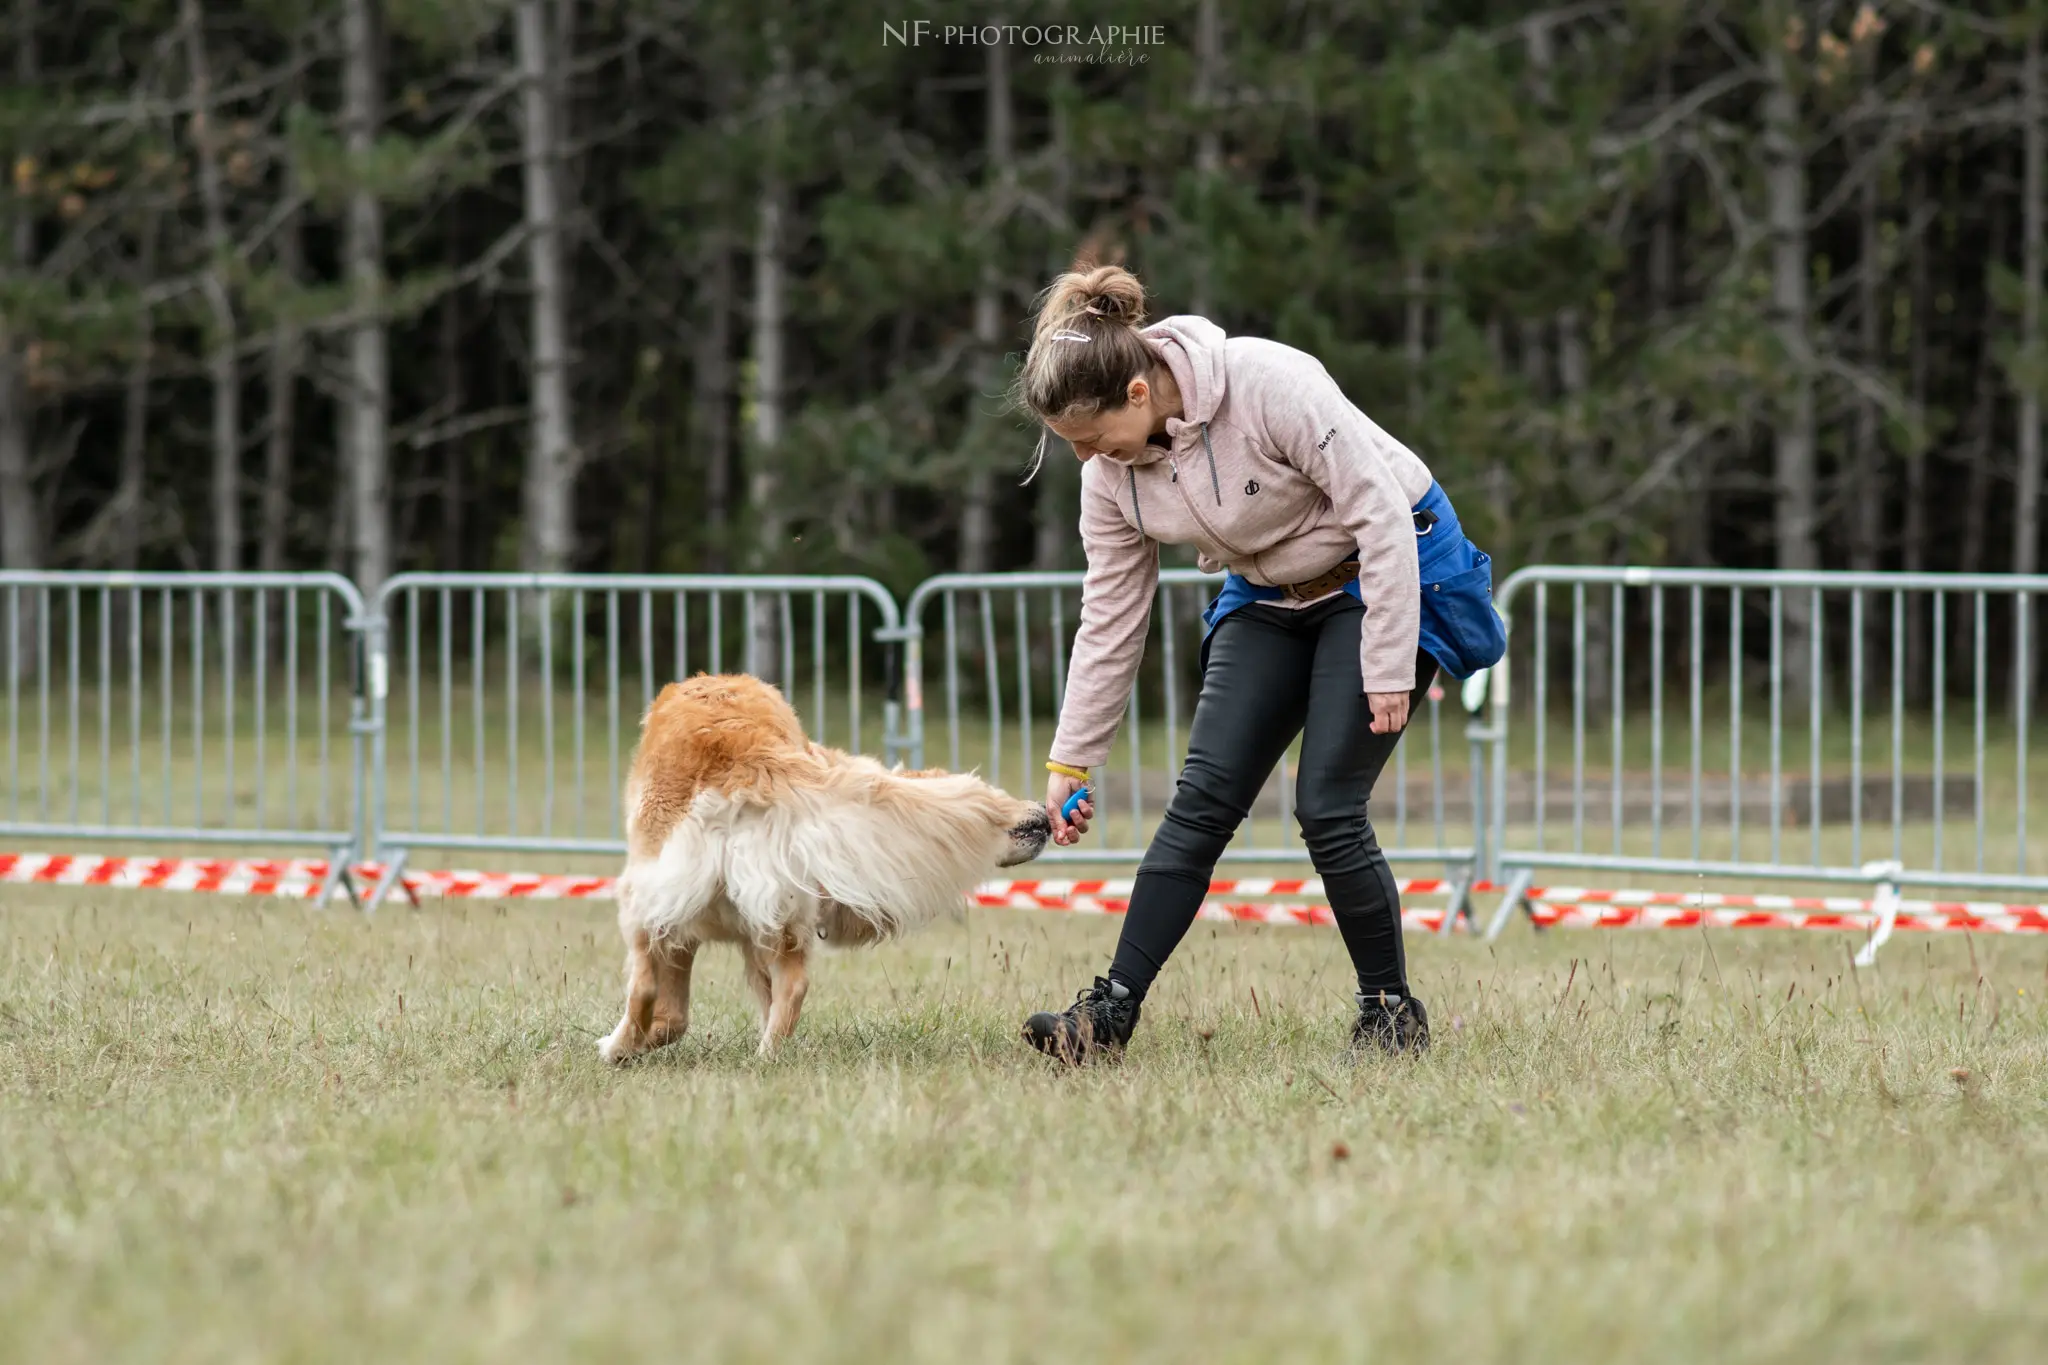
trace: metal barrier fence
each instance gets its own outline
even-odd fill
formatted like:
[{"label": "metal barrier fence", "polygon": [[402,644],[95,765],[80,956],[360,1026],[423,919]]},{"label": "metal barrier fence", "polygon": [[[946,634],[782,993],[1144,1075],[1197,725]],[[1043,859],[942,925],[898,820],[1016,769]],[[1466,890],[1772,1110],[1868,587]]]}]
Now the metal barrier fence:
[{"label": "metal barrier fence", "polygon": [[55,572],[7,570],[0,574],[0,720],[4,727],[6,772],[0,792],[0,836],[53,837],[231,847],[316,847],[329,854],[322,903],[339,887],[355,895],[345,876],[366,825],[364,745],[372,723],[362,682],[362,640],[370,624],[355,585],[333,574]]},{"label": "metal barrier fence", "polygon": [[[2029,852],[2028,798],[2034,595],[2048,591],[2048,576],[1746,571],[1537,566],[1512,574],[1496,597],[1511,626],[1509,656],[1493,671],[1490,726],[1479,733],[1492,743],[1490,868],[1508,887],[1487,932],[1498,935],[1542,868],[1872,885],[1880,921],[1861,962],[1889,936],[1903,885],[2048,891],[2048,847]],[[1667,736],[1667,711],[1683,714]],[[1529,679],[1512,697],[1510,677]]]},{"label": "metal barrier fence", "polygon": [[[905,607],[907,717],[912,761],[979,767],[984,777],[1022,793],[1036,792],[1045,782],[1042,764],[1066,684],[1066,653],[1079,607],[1080,572],[938,575],[917,587]],[[1143,668],[1128,700],[1118,751],[1094,776],[1097,837],[1086,847],[1047,850],[1042,862],[1132,862],[1139,858],[1175,784],[1199,687],[1200,613],[1222,578],[1184,568],[1161,570]],[[1381,780],[1375,813],[1389,860],[1441,862],[1458,888],[1453,905],[1461,908],[1472,881],[1477,833],[1483,829],[1482,751],[1475,742],[1461,774],[1441,688],[1436,690]],[[1223,856],[1231,861],[1298,862],[1308,857],[1293,826],[1293,750],[1266,784],[1247,824]],[[927,688],[927,663],[938,672],[938,697]]]},{"label": "metal barrier fence", "polygon": [[[374,905],[418,848],[617,856],[622,782],[642,710],[663,682],[698,671],[748,670],[781,684],[816,739],[853,749],[980,771],[1021,794],[1037,790],[1063,691],[1081,574],[942,575],[918,586],[902,612],[881,584],[859,577],[416,574],[390,579],[369,608],[347,580],[327,574],[143,574],[0,571],[0,836],[326,849],[331,895],[356,857],[384,857]],[[1542,868],[1874,886],[1885,940],[1904,886],[2048,891],[2048,840],[2029,828],[2032,686],[2040,651],[2031,613],[2048,576],[1853,574],[1538,566],[1509,577],[1496,600],[1511,624],[1509,656],[1492,673],[1486,722],[1447,736],[1460,711],[1435,694],[1375,792],[1375,816],[1392,859],[1444,864],[1461,909],[1480,869],[1508,888],[1487,932],[1500,933]],[[1097,773],[1098,836],[1048,862],[1135,862],[1173,789],[1199,688],[1200,611],[1218,579],[1190,570],[1164,570],[1116,756]],[[1293,819],[1293,756],[1283,759],[1226,860],[1305,862]]]},{"label": "metal barrier fence", "polygon": [[405,574],[390,579],[377,596],[372,650],[375,796],[367,852],[384,860],[372,906],[392,888],[414,848],[622,855],[620,792],[643,712],[663,683],[701,671],[746,670],[780,685],[817,741],[894,756],[899,747],[893,642],[900,636],[896,602],[878,582],[858,577]]}]

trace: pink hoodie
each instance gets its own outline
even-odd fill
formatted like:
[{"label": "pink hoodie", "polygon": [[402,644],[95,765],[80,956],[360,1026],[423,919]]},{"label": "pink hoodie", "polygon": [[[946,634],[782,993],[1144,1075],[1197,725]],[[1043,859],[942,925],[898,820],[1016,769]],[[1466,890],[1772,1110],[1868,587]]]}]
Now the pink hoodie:
[{"label": "pink hoodie", "polygon": [[1410,691],[1418,645],[1420,587],[1412,510],[1434,483],[1424,462],[1355,407],[1315,357],[1270,339],[1231,337],[1205,317],[1171,316],[1143,330],[1175,377],[1185,416],[1165,423],[1171,448],[1150,447],[1130,460],[1097,455],[1083,467],[1080,531],[1087,560],[1080,613],[1052,760],[1089,768],[1106,761],[1141,660],[1157,585],[1159,543],[1194,545],[1204,570],[1227,568],[1262,586],[1308,581],[1355,555],[1360,563],[1360,595],[1367,608],[1361,638],[1361,693]]}]

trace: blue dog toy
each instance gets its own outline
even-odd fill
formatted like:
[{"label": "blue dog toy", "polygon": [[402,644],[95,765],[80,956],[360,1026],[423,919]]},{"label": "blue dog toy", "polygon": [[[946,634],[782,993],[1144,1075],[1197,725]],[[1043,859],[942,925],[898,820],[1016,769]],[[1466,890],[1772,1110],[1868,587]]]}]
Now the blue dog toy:
[{"label": "blue dog toy", "polygon": [[1063,804],[1060,811],[1062,820],[1071,821],[1076,806],[1082,801],[1091,798],[1092,794],[1091,789],[1084,785],[1071,794]]}]

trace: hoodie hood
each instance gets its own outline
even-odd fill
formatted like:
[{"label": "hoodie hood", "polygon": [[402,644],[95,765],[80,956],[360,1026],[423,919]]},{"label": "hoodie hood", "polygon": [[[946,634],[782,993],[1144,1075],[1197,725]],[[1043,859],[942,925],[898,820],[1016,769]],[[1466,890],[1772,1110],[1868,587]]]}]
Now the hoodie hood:
[{"label": "hoodie hood", "polygon": [[[1183,439],[1199,439],[1200,428],[1213,418],[1222,401],[1225,388],[1225,333],[1218,325],[1199,315],[1174,315],[1142,329],[1140,334],[1153,346],[1172,375],[1180,394],[1184,415],[1166,420],[1165,433],[1172,446],[1179,446]],[[1136,455],[1128,458],[1106,454],[1095,457],[1126,468],[1151,464],[1166,457],[1168,449],[1150,445]]]},{"label": "hoodie hood", "polygon": [[1182,430],[1197,427],[1212,420],[1222,403],[1226,386],[1225,355],[1226,334],[1216,323],[1198,315],[1177,315],[1160,320],[1140,333],[1157,348],[1173,376],[1182,398],[1183,417],[1167,420],[1166,434],[1178,444]]}]

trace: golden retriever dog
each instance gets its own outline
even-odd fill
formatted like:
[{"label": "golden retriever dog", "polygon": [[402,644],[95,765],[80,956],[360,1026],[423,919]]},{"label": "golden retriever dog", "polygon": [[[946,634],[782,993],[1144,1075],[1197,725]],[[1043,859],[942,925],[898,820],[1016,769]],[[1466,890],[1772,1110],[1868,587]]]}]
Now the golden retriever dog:
[{"label": "golden retriever dog", "polygon": [[628,854],[617,888],[620,927],[626,943],[626,1000],[623,1018],[598,1049],[613,1064],[676,1041],[687,1029],[692,968],[698,948],[711,941],[737,944],[744,954],[747,978],[764,1016],[759,1050],[766,1055],[793,1032],[807,991],[807,962],[813,944],[867,945],[915,928],[961,906],[967,893],[994,870],[1027,862],[1042,852],[1050,833],[1046,811],[972,776],[933,770],[910,772],[809,742],[793,709],[775,687],[747,675],[702,675],[664,687],[647,711],[624,793]]}]

